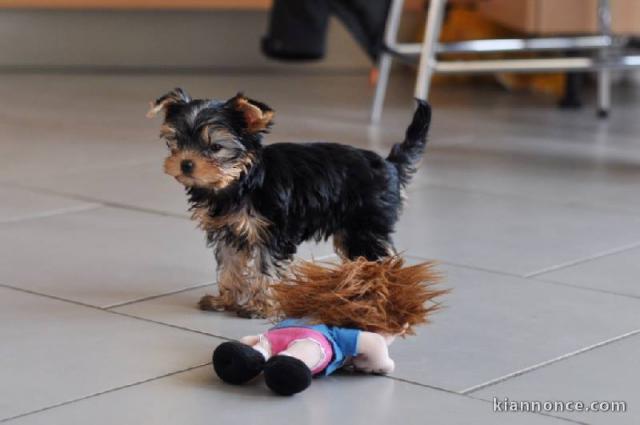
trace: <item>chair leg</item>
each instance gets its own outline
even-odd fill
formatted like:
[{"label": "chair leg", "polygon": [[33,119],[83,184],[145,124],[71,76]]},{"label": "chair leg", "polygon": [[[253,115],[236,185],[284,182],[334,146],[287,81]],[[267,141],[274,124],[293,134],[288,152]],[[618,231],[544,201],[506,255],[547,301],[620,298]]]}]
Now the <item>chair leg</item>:
[{"label": "chair leg", "polygon": [[582,107],[581,94],[583,76],[581,73],[573,72],[566,72],[566,85],[563,98],[558,103],[558,107],[565,109],[577,109]]},{"label": "chair leg", "polygon": [[611,79],[610,70],[606,69],[601,69],[603,70],[598,71],[598,83],[597,81],[598,89],[598,117],[602,118],[606,118],[609,116],[611,107]]},{"label": "chair leg", "polygon": [[[605,67],[597,71],[597,89],[598,116],[602,118],[608,117],[611,107],[611,71]],[[606,35],[611,35],[611,21],[610,4],[609,0],[599,0],[598,5],[598,23],[601,34]],[[604,48],[600,50],[600,57],[606,60],[608,52],[608,48]]]},{"label": "chair leg", "polygon": [[392,63],[392,55],[386,52],[382,52],[378,63],[379,75],[376,85],[375,93],[372,106],[370,119],[372,124],[377,124],[381,119],[388,82]]},{"label": "chair leg", "polygon": [[[378,66],[379,68],[379,77],[377,83],[371,111],[371,115],[370,119],[372,123],[377,124],[380,120],[382,114],[387,87],[393,58],[391,54],[386,51],[382,51],[380,57]],[[404,0],[392,0],[389,10],[385,28],[384,42],[385,48],[394,46],[397,41],[397,35],[402,15]]]},{"label": "chair leg", "polygon": [[445,16],[446,0],[430,0],[429,8],[422,46],[421,48],[420,59],[417,78],[414,95],[417,99],[427,100],[429,92],[431,80],[436,64],[436,51],[443,21]]}]

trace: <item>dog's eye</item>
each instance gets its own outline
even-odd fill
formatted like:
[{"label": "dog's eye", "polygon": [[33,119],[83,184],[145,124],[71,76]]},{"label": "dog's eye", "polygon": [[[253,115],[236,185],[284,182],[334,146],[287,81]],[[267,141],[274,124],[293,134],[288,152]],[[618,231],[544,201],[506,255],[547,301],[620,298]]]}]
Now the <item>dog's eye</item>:
[{"label": "dog's eye", "polygon": [[210,145],[208,149],[211,153],[215,153],[221,150],[222,149],[222,145],[215,143],[211,145]]}]

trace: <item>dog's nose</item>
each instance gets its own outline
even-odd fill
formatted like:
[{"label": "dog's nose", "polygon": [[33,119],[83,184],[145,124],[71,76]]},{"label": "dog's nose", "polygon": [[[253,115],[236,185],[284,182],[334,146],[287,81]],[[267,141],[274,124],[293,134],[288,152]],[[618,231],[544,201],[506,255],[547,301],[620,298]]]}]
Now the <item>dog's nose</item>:
[{"label": "dog's nose", "polygon": [[193,170],[195,165],[193,161],[191,160],[186,159],[181,161],[180,167],[182,172],[186,175],[191,174]]}]

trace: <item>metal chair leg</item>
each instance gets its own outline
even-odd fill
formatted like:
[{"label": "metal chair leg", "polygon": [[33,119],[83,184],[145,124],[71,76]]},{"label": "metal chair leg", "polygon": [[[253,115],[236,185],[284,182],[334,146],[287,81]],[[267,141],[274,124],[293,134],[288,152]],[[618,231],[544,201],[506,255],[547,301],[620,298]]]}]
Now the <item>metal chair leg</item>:
[{"label": "metal chair leg", "polygon": [[581,94],[582,83],[583,77],[581,73],[573,72],[566,72],[566,84],[563,98],[558,103],[558,107],[564,109],[577,109],[582,107]]},{"label": "metal chair leg", "polygon": [[381,54],[378,66],[379,72],[378,80],[376,86],[371,112],[371,118],[370,116],[371,123],[376,124],[380,121],[382,114],[387,87],[392,63],[392,54],[385,52]]},{"label": "metal chair leg", "polygon": [[445,13],[446,4],[446,0],[430,0],[429,8],[422,46],[421,47],[420,59],[417,78],[414,95],[417,99],[426,100],[428,97],[431,80],[436,64],[436,53],[438,42]]},{"label": "metal chair leg", "polygon": [[597,113],[599,118],[606,118],[610,115],[611,101],[611,71],[607,69],[603,69],[598,72],[598,111]]},{"label": "metal chair leg", "polygon": [[[640,55],[620,54],[613,54],[612,48],[618,46],[611,32],[610,0],[598,0],[598,18],[601,35],[574,37],[553,37],[529,39],[474,40],[454,43],[438,43],[447,5],[447,0],[430,0],[429,10],[422,43],[397,43],[396,38],[402,10],[402,0],[392,0],[390,13],[385,27],[385,43],[389,50],[381,54],[379,79],[371,114],[372,121],[377,122],[381,115],[393,57],[394,54],[411,55],[419,55],[419,67],[414,92],[416,98],[426,100],[429,94],[432,76],[435,72],[444,73],[521,72],[545,72],[556,71],[579,72],[596,72],[598,76],[598,108],[600,116],[607,116],[611,106],[611,69],[631,69],[640,68]],[[480,53],[520,51],[554,50],[593,50],[598,49],[599,57],[595,58],[591,55],[582,55],[578,57],[517,59],[448,61],[438,59],[435,53],[462,52],[476,52]]]},{"label": "metal chair leg", "polygon": [[[390,74],[393,56],[384,50],[380,56],[378,67],[379,67],[379,74],[372,106],[370,121],[375,124],[379,122],[382,114],[387,87]],[[386,22],[384,40],[385,47],[395,45],[397,41],[397,35],[402,15],[404,0],[392,0]]]},{"label": "metal chair leg", "polygon": [[[597,83],[598,89],[597,93],[598,113],[597,111],[599,117],[604,118],[608,117],[611,106],[611,71],[605,67],[597,71]],[[602,35],[611,35],[611,21],[610,4],[609,0],[599,0],[598,5],[598,21],[599,29]],[[602,48],[599,52],[601,59],[606,59],[608,55],[608,48]]]}]

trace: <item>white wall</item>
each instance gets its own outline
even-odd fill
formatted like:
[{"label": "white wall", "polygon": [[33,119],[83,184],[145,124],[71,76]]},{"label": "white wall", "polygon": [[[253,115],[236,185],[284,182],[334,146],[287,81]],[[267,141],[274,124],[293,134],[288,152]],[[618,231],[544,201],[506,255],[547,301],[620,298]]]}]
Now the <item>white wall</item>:
[{"label": "white wall", "polygon": [[[259,41],[267,28],[267,12],[155,11],[80,11],[16,10],[1,10],[0,15],[0,69],[54,67],[202,67],[225,68],[247,67],[276,68],[283,65],[265,59],[259,49]],[[325,61],[300,67],[314,69],[364,70],[370,65],[367,57],[355,44],[340,24],[333,22],[330,31],[328,54]]]}]

